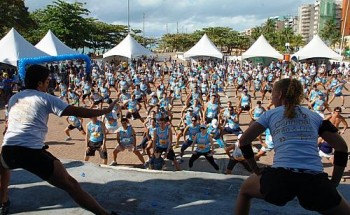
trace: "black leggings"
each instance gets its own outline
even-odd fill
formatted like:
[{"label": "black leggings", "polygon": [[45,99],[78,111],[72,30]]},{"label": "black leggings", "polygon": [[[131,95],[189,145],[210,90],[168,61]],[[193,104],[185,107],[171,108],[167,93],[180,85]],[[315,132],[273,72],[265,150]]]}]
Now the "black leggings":
[{"label": "black leggings", "polygon": [[193,166],[194,161],[198,159],[199,157],[203,155],[212,166],[217,170],[219,170],[219,166],[215,163],[213,156],[207,156],[212,152],[210,151],[205,153],[197,152],[197,153],[192,155],[189,161],[189,167],[192,168]]}]

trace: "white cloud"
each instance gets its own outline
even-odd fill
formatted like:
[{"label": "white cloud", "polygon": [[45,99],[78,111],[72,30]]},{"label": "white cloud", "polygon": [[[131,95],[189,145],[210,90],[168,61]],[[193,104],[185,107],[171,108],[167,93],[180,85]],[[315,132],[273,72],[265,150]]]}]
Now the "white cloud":
[{"label": "white cloud", "polygon": [[[169,33],[175,33],[177,30],[177,22],[179,27],[179,32],[191,32],[206,27],[223,26],[231,27],[236,30],[241,31],[261,24],[269,17],[275,16],[292,15],[296,15],[298,6],[304,3],[314,3],[315,0],[247,0],[242,1],[224,0],[129,0],[130,4],[130,23],[132,28],[137,29],[142,29],[143,23],[143,13],[145,13],[145,31],[147,36],[159,36],[165,33],[167,24]],[[127,25],[127,0],[77,0],[80,2],[86,2],[86,8],[92,11],[90,15],[102,21],[109,23],[114,23]],[[48,4],[52,4],[53,0],[26,0],[25,2],[30,11],[44,7]],[[67,2],[74,2],[74,0],[70,0]]]}]

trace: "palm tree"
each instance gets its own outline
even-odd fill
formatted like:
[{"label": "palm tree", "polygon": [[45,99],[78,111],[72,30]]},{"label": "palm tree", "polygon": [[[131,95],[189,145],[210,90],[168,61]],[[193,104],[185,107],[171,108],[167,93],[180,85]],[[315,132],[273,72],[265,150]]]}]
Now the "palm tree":
[{"label": "palm tree", "polygon": [[294,35],[291,40],[290,44],[292,49],[294,49],[294,51],[297,51],[299,48],[300,47],[304,45],[304,41],[303,38],[299,33],[298,35]]},{"label": "palm tree", "polygon": [[251,32],[251,36],[250,36],[252,40],[253,38],[254,42],[256,40],[263,34],[263,28],[260,26],[256,26],[258,27],[254,27]]}]

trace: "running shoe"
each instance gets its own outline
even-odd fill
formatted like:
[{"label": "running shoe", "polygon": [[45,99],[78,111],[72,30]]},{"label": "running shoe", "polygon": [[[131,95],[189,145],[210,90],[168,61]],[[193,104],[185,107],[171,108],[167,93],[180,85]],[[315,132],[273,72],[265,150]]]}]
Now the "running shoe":
[{"label": "running shoe", "polygon": [[117,162],[116,161],[112,161],[109,165],[110,166],[117,166]]},{"label": "running shoe", "polygon": [[9,213],[10,201],[9,199],[7,202],[1,204],[1,215],[7,215]]},{"label": "running shoe", "polygon": [[67,137],[65,140],[65,141],[69,141],[73,139],[71,137]]}]

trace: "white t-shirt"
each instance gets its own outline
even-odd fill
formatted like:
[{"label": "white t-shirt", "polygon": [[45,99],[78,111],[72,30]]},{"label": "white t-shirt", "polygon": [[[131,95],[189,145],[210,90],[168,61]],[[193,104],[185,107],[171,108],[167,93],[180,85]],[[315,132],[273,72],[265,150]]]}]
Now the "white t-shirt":
[{"label": "white t-shirt", "polygon": [[269,128],[272,136],[272,140],[275,147],[275,154],[272,167],[297,168],[323,172],[323,168],[321,160],[318,154],[318,146],[317,142],[318,138],[318,131],[323,119],[316,113],[311,111],[306,108],[299,106],[296,107],[296,114],[295,118],[291,119],[284,117],[284,106],[280,106],[266,112],[256,121],[266,128]]},{"label": "white t-shirt", "polygon": [[44,142],[48,129],[47,125],[49,114],[52,113],[61,117],[62,111],[69,105],[58,98],[49,94],[35,90],[27,89],[12,96],[9,102],[9,107],[8,128],[4,137],[3,146],[20,146],[35,149],[40,149],[44,146]]}]

